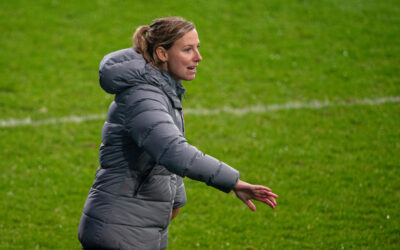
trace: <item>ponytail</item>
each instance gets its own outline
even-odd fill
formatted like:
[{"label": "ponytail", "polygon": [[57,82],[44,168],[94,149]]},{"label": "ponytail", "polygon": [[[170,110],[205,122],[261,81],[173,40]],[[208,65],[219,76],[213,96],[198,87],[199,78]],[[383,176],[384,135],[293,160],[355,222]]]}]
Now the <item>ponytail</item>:
[{"label": "ponytail", "polygon": [[136,30],[133,36],[133,43],[137,51],[141,54],[142,54],[146,61],[150,63],[154,63],[154,61],[150,53],[149,54],[149,49],[151,50],[153,48],[149,48],[148,37],[148,33],[150,28],[148,25],[142,25],[144,26],[139,26]]}]

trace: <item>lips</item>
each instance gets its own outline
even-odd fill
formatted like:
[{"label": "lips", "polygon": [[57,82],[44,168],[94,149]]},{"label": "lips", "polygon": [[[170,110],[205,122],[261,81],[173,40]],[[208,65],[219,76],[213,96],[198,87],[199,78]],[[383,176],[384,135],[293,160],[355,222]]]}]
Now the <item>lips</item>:
[{"label": "lips", "polygon": [[192,67],[187,67],[187,69],[193,73],[196,73],[196,67],[198,66],[190,66]]}]

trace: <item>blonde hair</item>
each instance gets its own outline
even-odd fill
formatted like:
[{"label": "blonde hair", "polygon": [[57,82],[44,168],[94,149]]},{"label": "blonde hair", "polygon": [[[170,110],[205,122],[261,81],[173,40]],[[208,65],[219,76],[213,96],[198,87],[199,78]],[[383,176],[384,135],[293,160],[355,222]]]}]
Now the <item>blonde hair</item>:
[{"label": "blonde hair", "polygon": [[138,52],[142,54],[146,61],[156,67],[160,67],[161,63],[156,53],[156,48],[161,46],[167,50],[179,39],[187,33],[195,28],[194,24],[180,17],[167,17],[165,18],[155,19],[150,26],[147,25],[139,26],[136,30],[133,36],[133,45]]}]

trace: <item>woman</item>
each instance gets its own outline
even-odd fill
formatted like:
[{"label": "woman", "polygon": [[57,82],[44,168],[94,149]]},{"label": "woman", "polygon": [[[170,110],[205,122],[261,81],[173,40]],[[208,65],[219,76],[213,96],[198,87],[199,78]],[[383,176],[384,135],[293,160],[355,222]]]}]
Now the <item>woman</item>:
[{"label": "woman", "polygon": [[210,156],[204,154],[186,142],[184,135],[184,122],[181,103],[181,97],[185,90],[181,84],[181,80],[189,81],[194,79],[197,67],[202,58],[199,52],[199,39],[194,25],[181,18],[171,17],[154,20],[152,25],[139,27],[133,37],[135,47],[118,51],[105,56],[100,64],[100,84],[105,91],[115,95],[115,99],[110,106],[102,132],[102,144],[100,148],[100,167],[96,173],[95,180],[85,204],[78,231],[78,237],[84,249],[165,249],[167,245],[169,223],[177,214],[186,201],[186,195],[182,177],[186,176],[205,183],[227,193],[234,189],[236,196],[254,211],[255,207],[251,199],[261,201],[274,208],[277,196],[267,187],[249,184],[240,180],[238,171]]}]

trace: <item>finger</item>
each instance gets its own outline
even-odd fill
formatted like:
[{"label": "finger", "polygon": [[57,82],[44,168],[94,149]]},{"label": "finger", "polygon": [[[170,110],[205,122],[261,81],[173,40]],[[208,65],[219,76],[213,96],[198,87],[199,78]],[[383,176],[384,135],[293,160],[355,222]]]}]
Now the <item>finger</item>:
[{"label": "finger", "polygon": [[255,186],[255,190],[262,190],[271,191],[271,189],[267,187],[259,185],[253,185]]},{"label": "finger", "polygon": [[273,208],[274,210],[277,205],[277,203],[276,202],[271,200],[267,198],[264,198],[260,199],[254,199],[257,200],[266,204],[272,208]]},{"label": "finger", "polygon": [[265,190],[260,190],[262,191],[258,190],[256,190],[252,193],[254,193],[254,195],[262,197],[267,197],[269,196],[269,192]]},{"label": "finger", "polygon": [[253,189],[252,192],[255,193],[263,193],[274,196],[279,196],[276,194],[272,193],[270,189],[269,190],[267,189],[255,188],[257,189]]},{"label": "finger", "polygon": [[275,194],[271,192],[259,191],[255,192],[254,193],[254,197],[257,198],[278,198],[278,195]]},{"label": "finger", "polygon": [[253,192],[253,197],[256,198],[266,198],[273,197],[270,192],[255,192],[254,194]]},{"label": "finger", "polygon": [[245,204],[253,211],[254,211],[256,210],[256,206],[249,200],[247,200],[246,202],[245,200]]},{"label": "finger", "polygon": [[273,209],[275,208],[275,205],[268,199],[263,199],[265,200],[261,200],[268,205]]},{"label": "finger", "polygon": [[267,198],[269,200],[275,205],[273,206],[277,206],[277,203],[275,199],[271,197]]},{"label": "finger", "polygon": [[272,197],[276,198],[280,197],[278,195],[271,192],[269,192],[268,195]]},{"label": "finger", "polygon": [[254,196],[252,199],[259,201],[260,201],[267,204],[268,205],[272,208],[274,209],[277,205],[277,203],[274,198],[270,196],[266,197]]},{"label": "finger", "polygon": [[263,189],[255,189],[251,191],[254,193],[260,193],[261,195],[261,193],[269,195],[274,193],[271,192],[271,190]]}]

